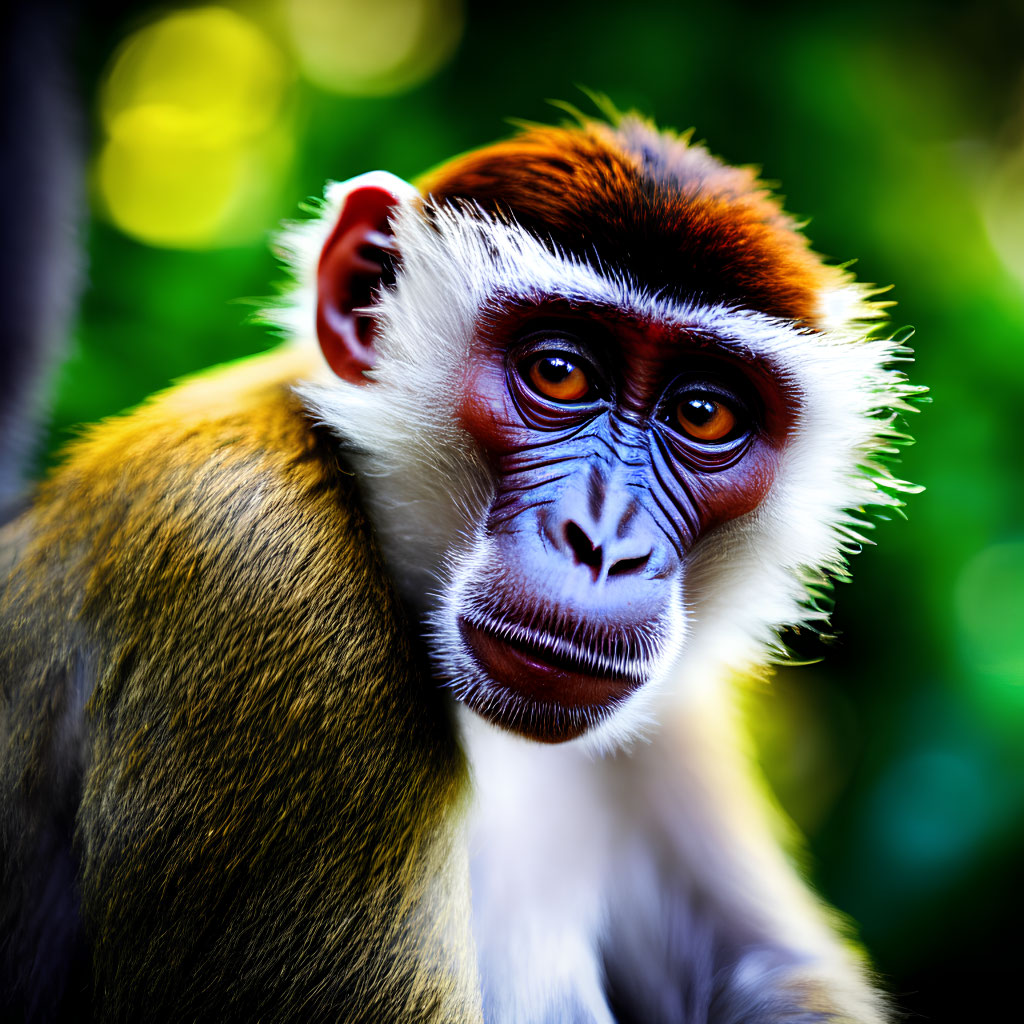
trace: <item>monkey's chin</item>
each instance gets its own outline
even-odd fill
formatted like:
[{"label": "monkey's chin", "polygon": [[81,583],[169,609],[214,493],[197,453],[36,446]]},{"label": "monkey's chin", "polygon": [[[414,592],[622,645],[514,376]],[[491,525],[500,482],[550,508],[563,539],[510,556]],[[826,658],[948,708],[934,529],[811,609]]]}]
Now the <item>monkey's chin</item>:
[{"label": "monkey's chin", "polygon": [[470,708],[496,725],[540,742],[557,743],[575,739],[605,721],[643,682],[643,677],[634,666],[631,672],[600,665],[601,671],[594,671],[584,653],[578,653],[564,642],[540,635],[499,636],[493,629],[458,618],[459,635],[475,670],[456,687],[457,696]]}]

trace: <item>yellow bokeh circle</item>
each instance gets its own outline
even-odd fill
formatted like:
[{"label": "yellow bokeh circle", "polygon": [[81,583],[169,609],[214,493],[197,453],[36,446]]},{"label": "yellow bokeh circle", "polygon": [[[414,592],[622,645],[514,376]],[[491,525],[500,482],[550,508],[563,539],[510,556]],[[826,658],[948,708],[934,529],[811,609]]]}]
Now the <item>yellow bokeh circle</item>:
[{"label": "yellow bokeh circle", "polygon": [[286,0],[287,21],[301,69],[309,80],[326,91],[355,96],[378,96],[400,92],[424,80],[441,67],[453,53],[461,37],[463,28],[462,0]]},{"label": "yellow bokeh circle", "polygon": [[282,99],[287,83],[287,67],[279,50],[255,24],[227,8],[205,7],[171,14],[133,34],[115,54],[100,95],[100,115],[107,137],[96,162],[96,180],[101,199],[111,219],[125,232],[154,245],[200,247],[236,242],[248,224],[262,226],[251,206],[267,198],[269,176],[284,162],[287,146],[280,124]]}]

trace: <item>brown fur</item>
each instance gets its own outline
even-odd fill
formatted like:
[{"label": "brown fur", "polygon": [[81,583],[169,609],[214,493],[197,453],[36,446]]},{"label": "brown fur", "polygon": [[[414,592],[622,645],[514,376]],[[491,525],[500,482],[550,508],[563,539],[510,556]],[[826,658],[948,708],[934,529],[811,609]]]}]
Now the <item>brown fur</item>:
[{"label": "brown fur", "polygon": [[658,130],[634,117],[625,117],[614,127],[589,121],[581,127],[532,128],[510,140],[461,156],[423,177],[418,186],[436,202],[473,201],[486,210],[509,212],[522,224],[570,252],[627,271],[644,284],[678,298],[715,302],[738,302],[765,313],[817,325],[821,292],[841,282],[841,271],[823,263],[752,170],[726,166],[686,138]]},{"label": "brown fur", "polygon": [[[198,379],[89,434],[43,488],[33,511],[0,533],[0,554],[13,569],[0,603],[0,622],[9,647],[0,657],[4,712],[0,732],[7,755],[0,792],[14,795],[2,808],[3,930],[13,932],[3,983],[10,1001],[14,974],[25,988],[11,1015],[55,1001],[62,982],[46,964],[52,952],[81,943],[73,921],[63,931],[38,925],[48,907],[63,905],[53,890],[74,820],[74,852],[80,860],[83,935],[95,948],[71,983],[91,987],[96,1020],[470,1022],[480,1015],[468,919],[468,882],[457,836],[467,777],[449,722],[416,652],[380,563],[351,478],[329,444],[310,426],[286,384],[311,368],[286,351]],[[63,1009],[81,1013],[88,997],[72,991]],[[83,720],[74,704],[80,688],[91,692]],[[28,898],[20,903],[12,887],[19,878]]]}]

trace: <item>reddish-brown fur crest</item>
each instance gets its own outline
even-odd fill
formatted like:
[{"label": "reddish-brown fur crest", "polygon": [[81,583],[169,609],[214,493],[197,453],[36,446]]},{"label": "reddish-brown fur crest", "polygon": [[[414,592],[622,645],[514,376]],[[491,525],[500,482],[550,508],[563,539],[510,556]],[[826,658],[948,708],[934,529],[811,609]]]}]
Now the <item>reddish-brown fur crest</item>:
[{"label": "reddish-brown fur crest", "polygon": [[579,127],[532,127],[512,139],[461,156],[423,177],[419,187],[435,202],[469,200],[488,210],[510,212],[522,225],[570,252],[615,268],[626,268],[646,286],[682,300],[736,303],[773,315],[817,325],[822,290],[841,283],[842,271],[824,264],[752,169],[727,166],[684,137],[660,131],[636,117],[625,117],[614,127],[590,121]]}]

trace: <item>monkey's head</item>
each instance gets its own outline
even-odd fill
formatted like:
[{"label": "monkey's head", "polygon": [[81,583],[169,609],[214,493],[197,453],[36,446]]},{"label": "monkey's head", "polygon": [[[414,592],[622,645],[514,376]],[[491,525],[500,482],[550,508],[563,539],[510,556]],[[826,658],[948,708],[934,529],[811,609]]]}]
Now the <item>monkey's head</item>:
[{"label": "monkey's head", "polygon": [[[780,628],[822,617],[813,598],[857,542],[857,510],[894,503],[898,485],[874,459],[893,442],[893,419],[913,390],[889,366],[902,353],[898,341],[870,335],[880,309],[843,269],[825,265],[751,171],[724,166],[700,147],[629,116],[616,124],[536,129],[452,161],[412,186],[379,171],[329,189],[324,217],[289,236],[301,279],[315,285],[316,333],[331,373],[302,389],[310,408],[342,438],[354,461],[392,573],[427,625],[438,670],[459,700],[506,729],[547,742],[588,736],[612,743],[636,731],[656,694],[680,696],[723,673],[763,664]],[[302,322],[291,326],[309,335],[313,317],[307,289]]]}]

